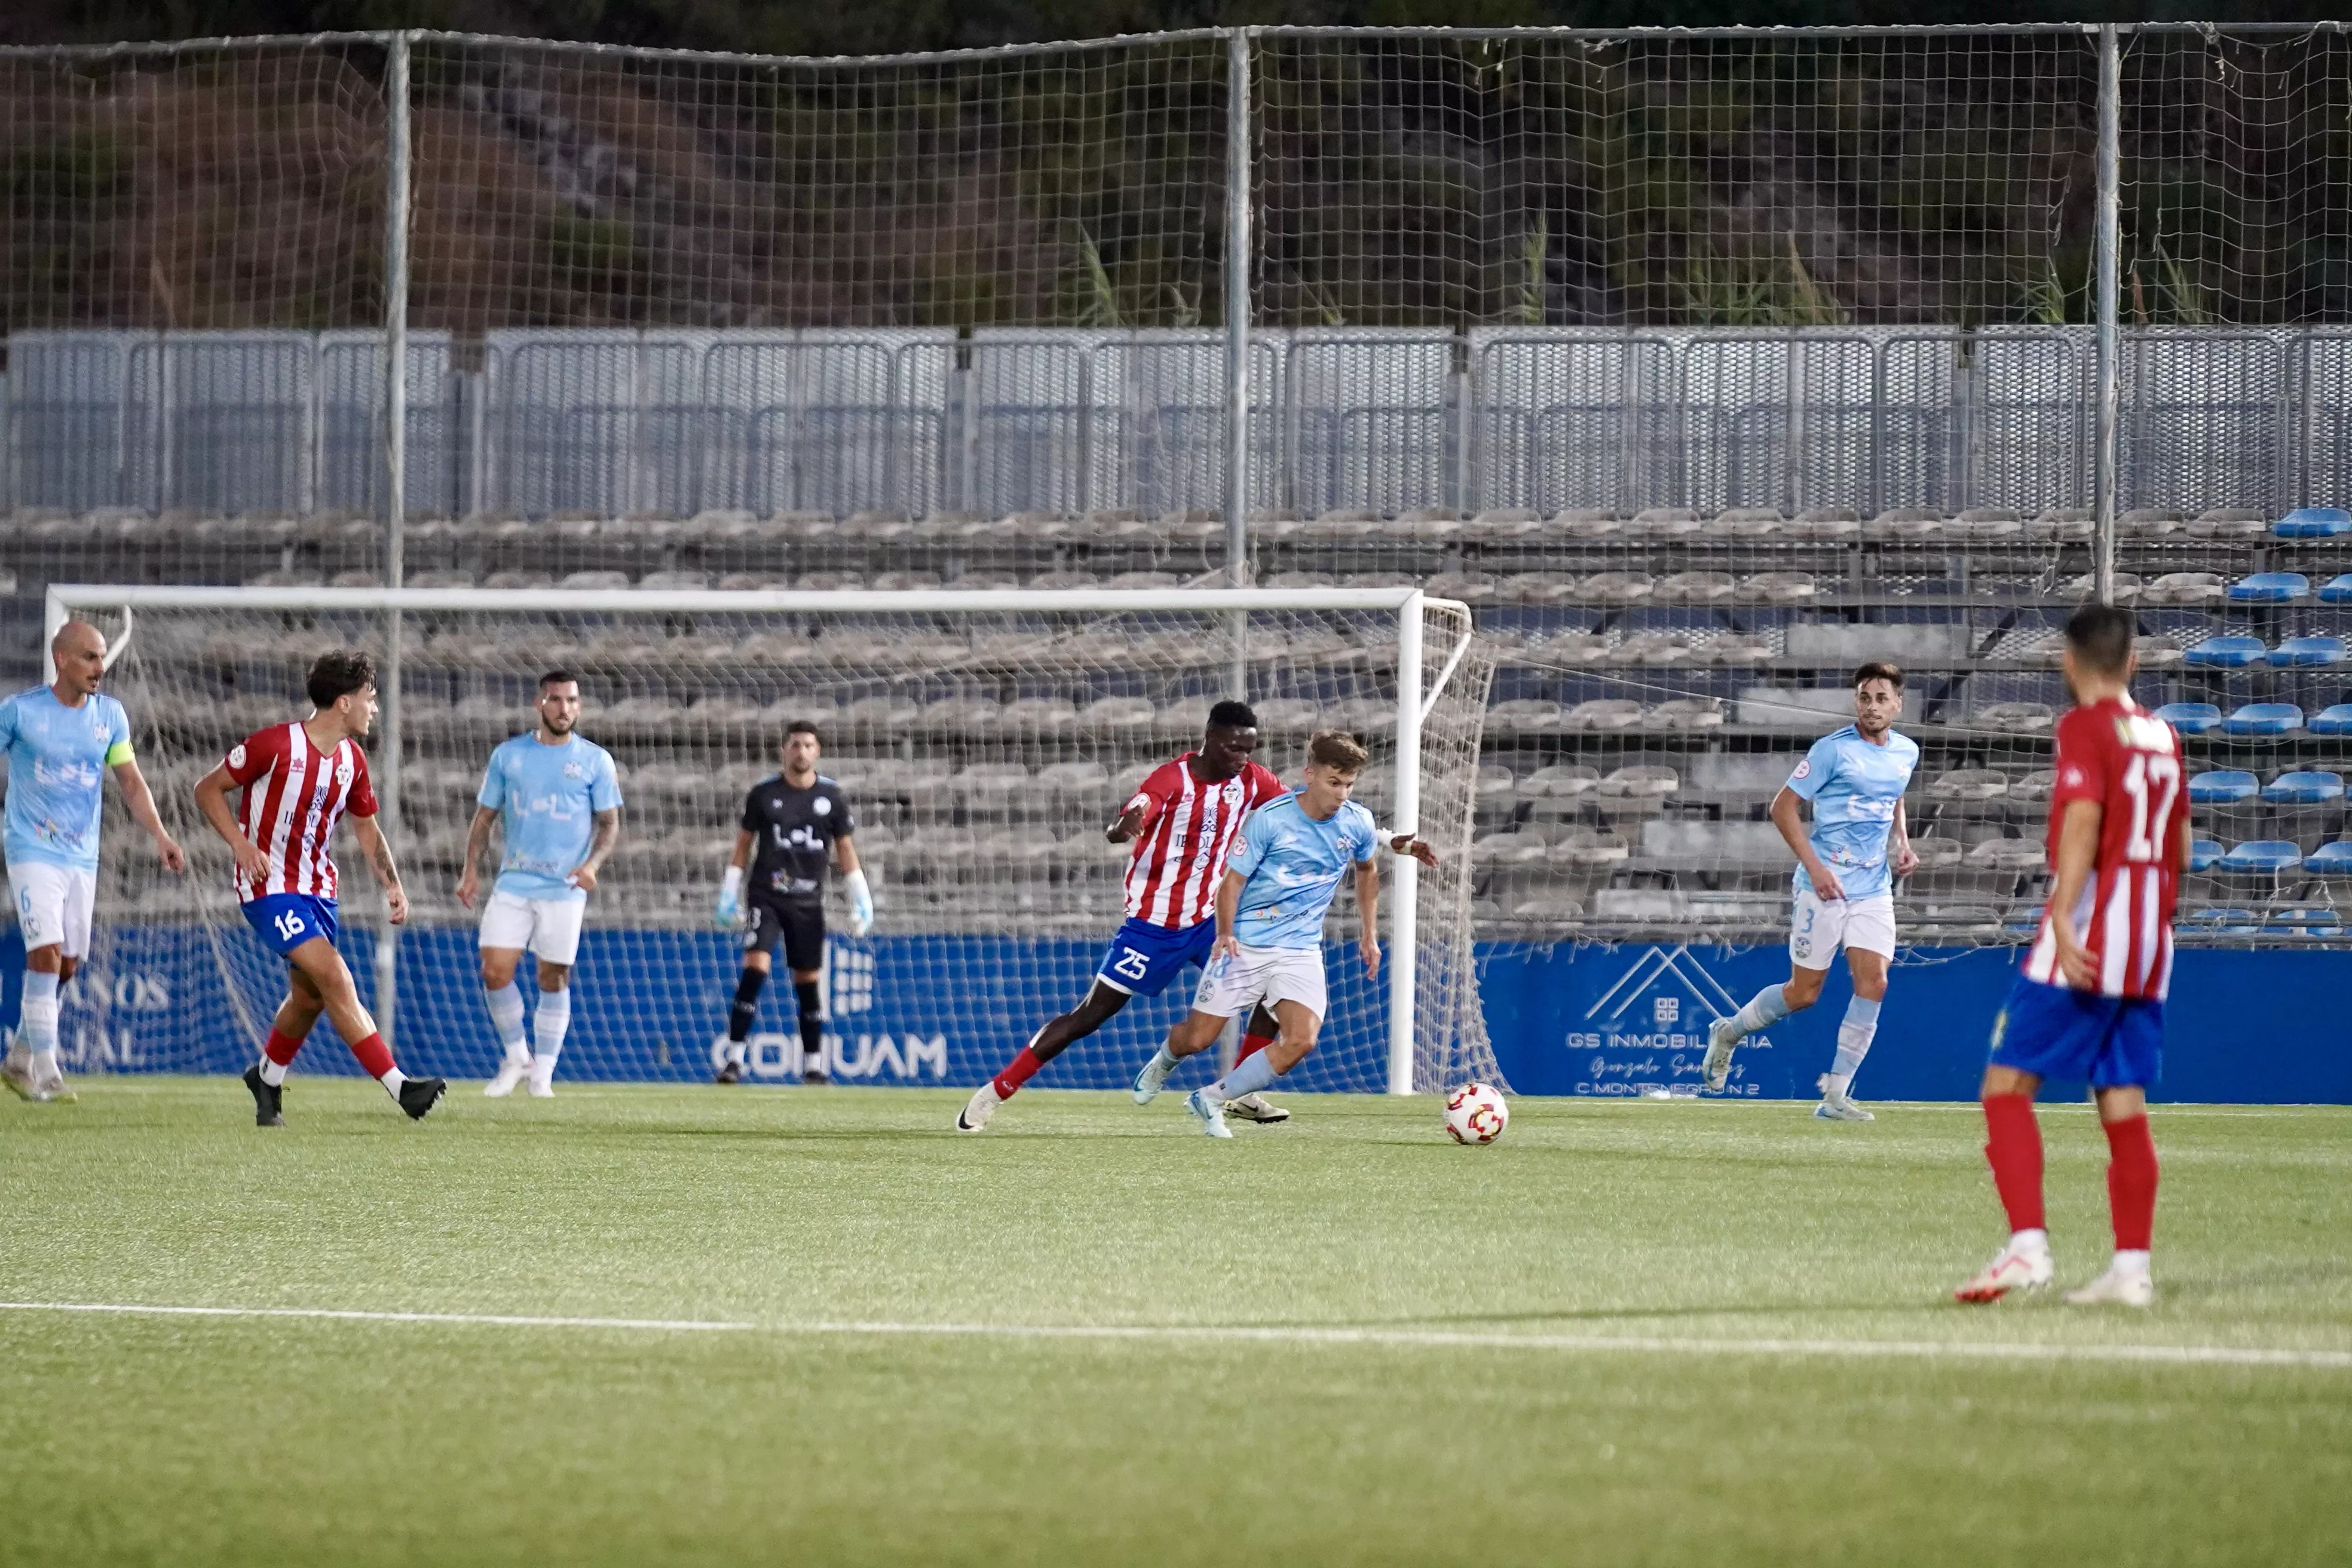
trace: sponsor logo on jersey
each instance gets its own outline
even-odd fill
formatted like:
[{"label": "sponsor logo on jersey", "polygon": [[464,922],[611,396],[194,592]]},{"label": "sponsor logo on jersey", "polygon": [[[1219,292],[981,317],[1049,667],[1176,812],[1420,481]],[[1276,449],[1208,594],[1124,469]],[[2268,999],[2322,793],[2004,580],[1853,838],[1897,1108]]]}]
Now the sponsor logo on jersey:
[{"label": "sponsor logo on jersey", "polygon": [[1790,775],[1791,780],[1802,780],[1810,777],[1811,771],[1809,758],[1800,761]]}]

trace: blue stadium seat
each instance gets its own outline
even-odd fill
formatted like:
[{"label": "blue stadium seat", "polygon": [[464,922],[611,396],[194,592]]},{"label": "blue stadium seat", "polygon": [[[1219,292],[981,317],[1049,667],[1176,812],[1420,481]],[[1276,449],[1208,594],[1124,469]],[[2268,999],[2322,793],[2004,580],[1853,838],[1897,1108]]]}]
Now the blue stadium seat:
[{"label": "blue stadium seat", "polygon": [[2223,731],[2233,735],[2263,736],[2284,735],[2303,728],[2304,717],[2301,708],[2290,703],[2260,702],[2242,705],[2223,722]]},{"label": "blue stadium seat", "polygon": [[2216,636],[2205,639],[2189,647],[2185,653],[2185,661],[2189,666],[2212,668],[2245,668],[2263,662],[2268,650],[2260,638],[2247,636]]},{"label": "blue stadium seat", "polygon": [[2192,872],[2200,872],[2210,869],[2223,857],[2224,849],[2219,842],[2208,839],[2191,839],[2189,868]]},{"label": "blue stadium seat", "polygon": [[2273,910],[2265,923],[2267,931],[2273,936],[2297,937],[2314,940],[2337,940],[2345,934],[2342,916],[2333,908],[2306,906]]},{"label": "blue stadium seat", "polygon": [[[2204,734],[2221,723],[2222,716],[2218,706],[2210,703],[2176,702],[2163,705],[2157,710],[2154,716],[2168,723],[2184,734]],[[2347,710],[2352,710],[2352,705],[2347,705]]]},{"label": "blue stadium seat", "polygon": [[2333,578],[2320,589],[2318,596],[2323,603],[2338,603],[2352,602],[2352,572]]},{"label": "blue stadium seat", "polygon": [[2289,840],[2257,840],[2241,844],[2219,858],[2215,867],[2223,872],[2240,874],[2275,875],[2294,870],[2302,863],[2299,846]]},{"label": "blue stadium seat", "polygon": [[2228,908],[2208,908],[2189,911],[2179,921],[2184,928],[2204,934],[2256,934],[2262,930],[2263,917],[2260,911]]},{"label": "blue stadium seat", "polygon": [[2233,770],[2215,770],[2194,775],[2189,782],[2189,792],[2190,802],[2201,805],[2231,804],[2253,799],[2263,788],[2252,772]]},{"label": "blue stadium seat", "polygon": [[2346,658],[2346,645],[2343,639],[2332,637],[2307,636],[2284,638],[2268,656],[2268,662],[2274,667],[2323,666],[2342,663]]},{"label": "blue stadium seat", "polygon": [[[2262,798],[2266,802],[2284,805],[2317,805],[2344,799],[2345,788],[2341,775],[2332,771],[2300,770],[2281,773],[2262,790]],[[2191,800],[2196,798],[2192,780]]]},{"label": "blue stadium seat", "polygon": [[2310,591],[2309,580],[2302,574],[2283,572],[2265,572],[2252,574],[2228,585],[2225,595],[2231,601],[2243,603],[2287,603],[2308,597]]},{"label": "blue stadium seat", "polygon": [[2352,531],[2352,512],[2341,508],[2326,507],[2305,507],[2292,510],[2273,526],[2275,536],[2284,538],[2330,538]]},{"label": "blue stadium seat", "polygon": [[2337,841],[2322,847],[2305,859],[2305,868],[2321,877],[2352,877],[2352,842]]},{"label": "blue stadium seat", "polygon": [[2329,707],[2311,718],[2308,727],[2312,733],[2319,735],[2338,735],[2352,734],[2352,703],[2339,703]]}]

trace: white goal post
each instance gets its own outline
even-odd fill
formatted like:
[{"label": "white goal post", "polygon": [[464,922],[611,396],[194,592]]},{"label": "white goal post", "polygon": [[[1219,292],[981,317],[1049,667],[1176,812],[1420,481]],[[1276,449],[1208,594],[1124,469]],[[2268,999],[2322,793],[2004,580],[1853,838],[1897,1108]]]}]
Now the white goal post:
[{"label": "white goal post", "polygon": [[[549,659],[579,666],[591,700],[581,728],[647,784],[701,790],[667,815],[633,795],[623,830],[652,844],[674,886],[599,897],[642,926],[683,926],[715,864],[678,864],[715,823],[730,831],[741,781],[721,761],[772,756],[787,710],[821,701],[831,763],[899,781],[911,824],[947,785],[994,770],[1013,776],[1012,816],[972,816],[975,835],[1014,819],[1032,793],[1076,779],[1074,813],[1094,809],[1084,786],[1129,784],[1145,761],[1196,741],[1207,700],[1239,694],[1261,707],[1264,760],[1293,779],[1307,726],[1328,720],[1358,730],[1375,754],[1365,794],[1385,829],[1430,837],[1444,862],[1428,879],[1410,858],[1387,856],[1386,1039],[1379,1087],[1401,1094],[1494,1071],[1478,1006],[1469,927],[1468,852],[1483,715],[1493,668],[1465,605],[1410,588],[1277,590],[1216,588],[765,591],[235,587],[61,584],[47,589],[47,634],[76,614],[98,621],[121,657],[112,684],[130,708],[136,743],[170,821],[191,853],[191,885],[179,905],[131,833],[108,836],[114,889],[154,919],[206,907],[215,953],[242,952],[243,932],[204,880],[224,871],[226,858],[183,799],[189,772],[213,763],[232,731],[299,716],[300,652],[352,642],[379,654],[383,720],[370,745],[379,794],[411,887],[412,929],[470,921],[424,884],[443,885],[448,832],[472,804],[461,790],[464,764],[530,722],[529,703],[511,695]],[[950,934],[953,899],[992,934],[1106,938],[1119,919],[1108,846],[1014,910],[976,908],[986,881],[932,880],[924,833],[952,840],[966,822],[950,828],[910,828],[902,842],[877,818],[871,837],[901,846],[880,886],[881,936],[917,928]],[[380,1023],[402,1016],[399,944],[376,942],[373,963]],[[973,693],[982,716],[927,728],[929,714]],[[261,990],[231,978],[231,1008],[250,1029]],[[453,979],[431,1016],[463,1026],[463,988]],[[1042,981],[1034,1005],[1057,1012],[1084,984],[1062,996]],[[429,773],[446,795],[403,801]],[[667,694],[614,701],[658,678]],[[365,931],[373,899],[352,901],[352,922]],[[1020,853],[1007,881],[1036,879]],[[100,926],[121,915],[100,893]]]}]

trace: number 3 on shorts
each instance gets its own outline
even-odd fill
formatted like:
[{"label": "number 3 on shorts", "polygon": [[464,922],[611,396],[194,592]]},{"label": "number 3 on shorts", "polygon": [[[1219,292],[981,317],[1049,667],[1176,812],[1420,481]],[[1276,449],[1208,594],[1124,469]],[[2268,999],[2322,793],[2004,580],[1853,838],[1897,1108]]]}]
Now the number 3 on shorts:
[{"label": "number 3 on shorts", "polygon": [[292,942],[306,930],[304,922],[298,913],[289,910],[276,916],[273,923],[282,942]]},{"label": "number 3 on shorts", "polygon": [[1122,947],[1122,956],[1112,964],[1114,972],[1125,977],[1139,981],[1146,977],[1149,968],[1149,960],[1146,954],[1130,947]]}]

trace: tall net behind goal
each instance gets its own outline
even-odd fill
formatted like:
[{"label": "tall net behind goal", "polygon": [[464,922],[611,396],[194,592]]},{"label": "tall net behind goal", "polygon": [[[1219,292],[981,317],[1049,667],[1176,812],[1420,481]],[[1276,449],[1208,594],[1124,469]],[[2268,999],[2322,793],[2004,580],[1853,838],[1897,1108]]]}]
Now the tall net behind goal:
[{"label": "tall net behind goal", "polygon": [[[870,937],[853,938],[835,890],[824,969],[831,1067],[843,1081],[969,1084],[994,1070],[1043,1020],[1076,1002],[1120,917],[1124,851],[1103,837],[1123,798],[1150,768],[1199,745],[1210,703],[1230,690],[1235,651],[1227,611],[1116,608],[1118,595],[1044,596],[912,596],[861,595],[856,610],[822,609],[823,596],[618,595],[572,607],[557,595],[440,595],[403,616],[396,812],[386,818],[412,904],[406,928],[388,935],[380,891],[347,832],[341,836],[342,947],[367,996],[396,980],[395,1042],[405,1067],[461,1079],[487,1077],[497,1053],[475,975],[477,918],[453,894],[484,763],[495,744],[531,728],[537,677],[557,668],[576,675],[586,700],[579,731],[614,753],[625,795],[621,845],[592,900],[576,973],[565,1076],[694,1080],[711,1073],[740,956],[710,911],[748,789],[775,770],[786,724],[815,721],[826,747],[819,768],[846,787],[878,914]],[[66,1033],[84,1069],[232,1070],[249,1058],[283,989],[281,967],[244,926],[229,887],[226,850],[196,816],[192,786],[243,735],[304,716],[303,671],[328,646],[385,649],[383,595],[351,594],[338,608],[270,608],[232,590],[205,608],[151,589],[109,685],[130,709],[139,753],[168,824],[191,853],[185,879],[169,877],[127,820],[107,834],[95,953]],[[1491,664],[1457,605],[1423,606],[1422,827],[1445,862],[1423,879],[1416,925],[1415,1081],[1420,1088],[1493,1071],[1475,995],[1467,877],[1473,792]],[[1374,755],[1359,792],[1385,826],[1395,820],[1400,593],[1383,608],[1370,595],[1290,596],[1250,616],[1244,660],[1265,763],[1296,783],[1313,729],[1348,728]],[[1301,1089],[1374,1090],[1389,1087],[1389,980],[1369,980],[1355,952],[1356,910],[1344,892],[1326,934],[1333,1007],[1319,1050],[1286,1082]],[[1188,977],[1049,1067],[1042,1086],[1123,1086],[1192,996]],[[751,1055],[755,1080],[797,1071],[792,993],[770,990]],[[348,1053],[324,1034],[303,1057],[302,1071],[350,1071]],[[383,791],[390,735],[368,742]],[[78,609],[114,636],[121,612]]]}]

